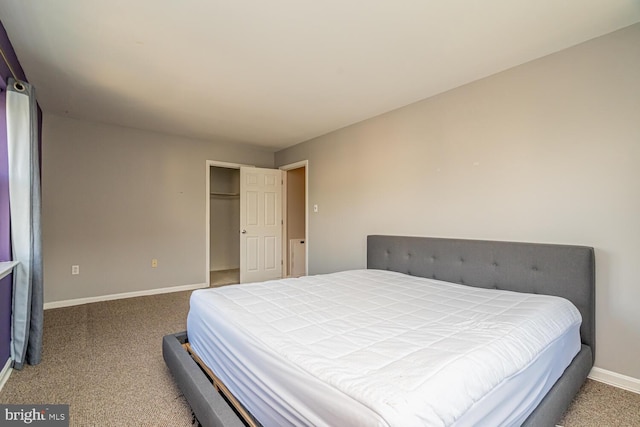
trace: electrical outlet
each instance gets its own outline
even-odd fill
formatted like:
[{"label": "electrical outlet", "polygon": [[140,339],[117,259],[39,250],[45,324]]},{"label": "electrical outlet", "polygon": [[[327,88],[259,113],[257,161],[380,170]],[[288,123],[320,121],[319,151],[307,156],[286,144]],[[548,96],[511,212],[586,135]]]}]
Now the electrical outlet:
[{"label": "electrical outlet", "polygon": [[71,274],[74,275],[78,275],[79,273],[79,265],[72,265],[71,268]]},{"label": "electrical outlet", "polygon": [[151,267],[153,268],[157,268],[158,266],[158,260],[156,259],[152,259],[151,262]]}]

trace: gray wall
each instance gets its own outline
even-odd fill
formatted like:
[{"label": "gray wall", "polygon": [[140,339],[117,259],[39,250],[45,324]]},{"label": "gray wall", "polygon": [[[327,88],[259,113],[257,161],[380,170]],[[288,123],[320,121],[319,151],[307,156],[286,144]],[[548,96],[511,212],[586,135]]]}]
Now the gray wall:
[{"label": "gray wall", "polygon": [[640,166],[640,24],[574,47],[276,153],[276,166],[308,159],[310,175],[309,204],[319,204],[319,213],[310,212],[310,274],[365,266],[365,235],[377,233],[577,244],[595,246],[597,262],[597,366],[640,379],[640,311],[637,306],[640,299]]},{"label": "gray wall", "polygon": [[[161,134],[70,119],[45,113],[43,131],[42,202],[45,302],[50,302],[206,282],[205,208],[208,198],[206,194],[206,159],[273,167],[273,153],[258,148],[195,140]],[[80,265],[80,274],[72,276],[70,267],[75,264]],[[158,268],[151,268],[151,258],[158,258]]]}]

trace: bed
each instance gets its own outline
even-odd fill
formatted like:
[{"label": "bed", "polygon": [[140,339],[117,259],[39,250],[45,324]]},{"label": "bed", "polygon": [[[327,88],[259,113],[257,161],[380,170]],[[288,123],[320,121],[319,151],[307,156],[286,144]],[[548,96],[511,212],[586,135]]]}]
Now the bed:
[{"label": "bed", "polygon": [[[554,360],[566,358],[567,367],[562,366],[555,376],[551,375],[538,387],[540,395],[526,404],[531,405],[523,419],[522,414],[504,418],[505,425],[553,425],[562,415],[586,378],[593,364],[595,351],[594,284],[595,259],[592,247],[397,236],[368,236],[367,241],[367,268],[372,271],[346,272],[356,292],[362,292],[361,283],[376,283],[380,274],[385,280],[400,281],[405,290],[419,289],[428,278],[429,284],[441,281],[457,295],[475,293],[482,295],[489,289],[519,292],[498,292],[505,300],[491,304],[515,305],[509,298],[526,298],[526,308],[536,300],[536,294],[558,296],[570,301],[581,322],[568,319],[575,331],[570,353],[560,345],[554,352],[548,351],[546,359]],[[285,405],[308,392],[319,406],[329,406],[324,412],[349,420],[349,424],[371,425],[384,423],[375,418],[381,411],[374,408],[373,415],[366,410],[376,402],[393,400],[395,387],[387,389],[360,383],[360,378],[355,373],[359,365],[353,361],[340,374],[340,369],[326,367],[317,359],[307,365],[301,364],[303,373],[309,371],[317,378],[328,381],[327,385],[311,383],[308,376],[294,382],[298,371],[289,371],[290,382],[266,393],[267,409],[256,406],[250,393],[256,383],[271,381],[256,373],[263,365],[266,372],[290,369],[271,359],[254,362],[244,357],[249,348],[229,346],[230,350],[207,350],[204,345],[209,334],[217,334],[216,327],[205,332],[189,326],[196,347],[195,359],[201,361],[198,355],[227,354],[227,358],[241,355],[249,370],[237,377],[247,377],[245,391],[213,359],[209,361],[242,399],[265,419],[261,411],[269,410],[269,406]],[[166,363],[198,419],[204,425],[225,426],[244,425],[238,413],[212,385],[209,377],[185,349],[189,336],[184,332],[163,337],[163,353]],[[454,425],[472,425],[483,419],[491,420],[495,413],[509,407],[506,403],[493,407],[484,404],[485,400],[474,406],[475,418],[456,419]],[[258,285],[243,285],[227,291],[224,299],[246,299],[245,291],[249,293],[263,292]],[[279,343],[281,347],[294,346],[287,336],[277,336],[272,329],[261,330],[260,341]],[[351,396],[345,391],[353,390],[362,399],[364,410],[352,412]],[[309,289],[313,293],[313,282],[327,277],[314,277],[302,288],[295,288],[292,283],[284,282],[295,292]],[[290,424],[319,424],[312,413],[308,418],[291,418]],[[441,403],[436,399],[441,397],[431,389],[435,412],[447,406],[446,400]],[[320,313],[322,308],[314,296],[300,294],[300,298],[311,298]],[[368,390],[385,390],[384,396],[370,396]],[[397,371],[384,371],[381,376],[401,377]],[[300,383],[312,385],[308,391],[295,389]],[[217,311],[232,310],[236,302],[231,301],[226,309],[222,305]],[[406,380],[398,381],[399,386],[410,386],[411,374]],[[516,390],[529,382],[524,375],[525,383],[513,383]],[[501,391],[506,395],[517,394],[507,387]],[[437,419],[449,425],[446,414]],[[268,313],[277,313],[273,306],[267,305]],[[326,403],[320,403],[320,395],[329,397]],[[268,417],[266,424],[281,423]],[[395,417],[404,416],[402,405]],[[502,353],[511,351],[503,349],[494,356],[498,359]],[[388,298],[388,295],[374,295],[374,299]],[[203,316],[194,309],[190,316]],[[426,317],[436,312],[430,306]],[[457,364],[454,371],[458,372],[464,365]],[[462,376],[475,375],[473,369]],[[318,390],[318,396],[313,397],[313,390]],[[350,380],[345,382],[345,371]],[[507,372],[509,378],[517,376]],[[335,419],[326,424],[336,424]],[[218,332],[226,328],[220,325]],[[545,349],[552,347],[542,343]],[[322,351],[335,351],[331,348]]]}]

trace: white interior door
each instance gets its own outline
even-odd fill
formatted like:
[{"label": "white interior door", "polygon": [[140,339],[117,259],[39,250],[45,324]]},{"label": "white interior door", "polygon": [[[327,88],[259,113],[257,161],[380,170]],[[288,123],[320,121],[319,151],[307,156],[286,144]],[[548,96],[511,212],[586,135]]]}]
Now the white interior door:
[{"label": "white interior door", "polygon": [[281,278],[282,274],[282,180],[280,170],[248,167],[240,167],[240,283],[246,283]]}]

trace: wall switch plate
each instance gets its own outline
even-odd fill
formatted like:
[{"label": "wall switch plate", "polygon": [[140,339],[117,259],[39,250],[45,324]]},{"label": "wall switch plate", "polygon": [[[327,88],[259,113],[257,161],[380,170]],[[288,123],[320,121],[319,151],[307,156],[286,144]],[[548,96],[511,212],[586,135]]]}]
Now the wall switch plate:
[{"label": "wall switch plate", "polygon": [[318,206],[319,205],[315,204],[313,206],[313,210],[316,214],[318,211]]},{"label": "wall switch plate", "polygon": [[158,266],[158,260],[156,259],[152,259],[151,263],[151,267],[153,268],[157,268]]},{"label": "wall switch plate", "polygon": [[71,274],[74,275],[78,275],[79,273],[79,265],[72,265],[71,268]]}]

